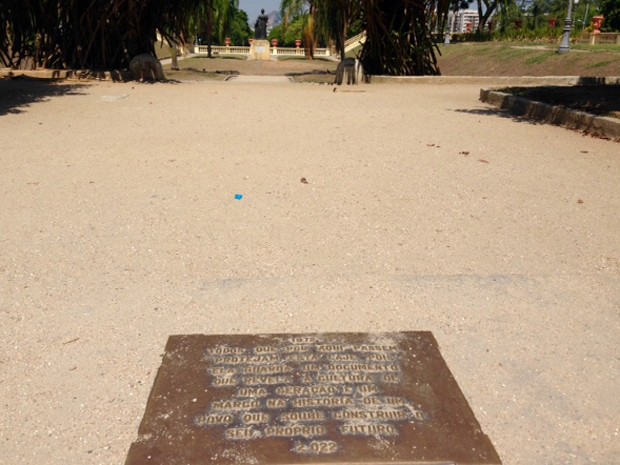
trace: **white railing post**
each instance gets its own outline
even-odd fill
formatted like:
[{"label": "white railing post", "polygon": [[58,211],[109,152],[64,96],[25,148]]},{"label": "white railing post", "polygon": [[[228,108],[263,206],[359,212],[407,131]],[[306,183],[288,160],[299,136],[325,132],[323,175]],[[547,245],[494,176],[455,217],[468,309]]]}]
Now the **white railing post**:
[{"label": "white railing post", "polygon": [[[213,45],[211,48],[213,54],[247,56],[250,52],[250,46],[219,46]],[[275,56],[304,56],[306,51],[302,48],[292,47],[282,47],[272,44],[270,52],[270,55]],[[315,56],[324,57],[330,57],[331,55],[329,48],[315,48],[314,52]],[[194,53],[198,55],[207,55],[207,45],[194,45]]]}]

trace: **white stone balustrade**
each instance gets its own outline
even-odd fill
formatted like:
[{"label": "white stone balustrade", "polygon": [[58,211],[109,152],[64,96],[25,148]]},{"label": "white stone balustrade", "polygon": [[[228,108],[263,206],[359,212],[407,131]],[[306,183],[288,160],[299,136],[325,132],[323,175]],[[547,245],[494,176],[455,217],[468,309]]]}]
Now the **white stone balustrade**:
[{"label": "white stone balustrade", "polygon": [[[214,45],[211,46],[212,54],[221,56],[228,55],[242,56],[250,54],[250,46],[220,46]],[[276,56],[305,56],[304,48],[289,47],[270,47],[270,54]],[[327,57],[331,56],[328,48],[314,48],[314,57]],[[195,45],[194,49],[194,53],[198,55],[205,55],[208,53],[208,49],[207,45]]]}]

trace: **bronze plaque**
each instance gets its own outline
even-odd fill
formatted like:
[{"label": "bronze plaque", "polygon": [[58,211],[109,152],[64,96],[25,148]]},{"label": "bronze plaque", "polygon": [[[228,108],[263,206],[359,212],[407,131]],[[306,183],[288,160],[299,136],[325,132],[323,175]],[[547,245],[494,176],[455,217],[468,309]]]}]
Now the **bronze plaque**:
[{"label": "bronze plaque", "polygon": [[384,464],[502,464],[494,448],[484,433],[443,359],[431,332],[404,332],[400,333],[350,333],[254,335],[182,335],[169,337],[164,358],[156,378],[139,431],[139,437],[129,450],[126,465],[208,465]]}]

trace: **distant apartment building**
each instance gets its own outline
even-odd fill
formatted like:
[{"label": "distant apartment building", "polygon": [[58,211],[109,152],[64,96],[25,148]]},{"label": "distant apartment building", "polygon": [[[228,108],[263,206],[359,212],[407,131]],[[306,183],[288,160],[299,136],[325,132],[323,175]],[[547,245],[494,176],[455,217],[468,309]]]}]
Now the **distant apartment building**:
[{"label": "distant apartment building", "polygon": [[479,19],[477,10],[458,10],[460,11],[450,13],[449,18],[449,31],[452,33],[461,33],[474,32],[479,24]]}]

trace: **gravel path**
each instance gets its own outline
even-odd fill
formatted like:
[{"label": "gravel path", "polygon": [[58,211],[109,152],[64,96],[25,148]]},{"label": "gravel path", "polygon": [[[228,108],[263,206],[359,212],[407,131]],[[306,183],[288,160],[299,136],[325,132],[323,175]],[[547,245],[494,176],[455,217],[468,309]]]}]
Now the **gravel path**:
[{"label": "gravel path", "polygon": [[620,145],[559,128],[515,121],[478,102],[479,85],[374,85],[334,93],[328,85],[212,82],[146,85],[102,83],[76,86],[72,91],[18,107],[15,87],[40,84],[0,82],[0,95],[8,96],[0,113],[0,386],[0,464],[122,464],[139,425],[167,337],[172,334],[431,330],[476,416],[506,465],[619,463],[618,336],[620,328]]}]

